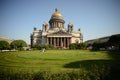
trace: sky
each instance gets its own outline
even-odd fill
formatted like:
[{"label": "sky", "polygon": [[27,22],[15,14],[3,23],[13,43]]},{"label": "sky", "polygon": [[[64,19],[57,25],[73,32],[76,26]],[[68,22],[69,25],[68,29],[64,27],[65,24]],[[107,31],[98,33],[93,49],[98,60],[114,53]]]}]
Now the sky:
[{"label": "sky", "polygon": [[0,0],[0,37],[4,37],[6,38],[15,40],[20,39],[25,40],[29,45],[30,43],[30,35],[33,31],[34,26],[35,27],[39,30],[43,28],[42,27],[43,22],[49,22],[50,19],[52,14],[55,10],[55,8],[58,8],[59,12],[62,14],[65,21],[65,29],[67,29],[67,25],[71,22],[73,24],[74,28],[74,30],[78,30],[80,28],[83,35],[83,40],[86,41],[92,39],[101,38],[99,37],[109,36],[115,34],[120,34],[120,0]]}]

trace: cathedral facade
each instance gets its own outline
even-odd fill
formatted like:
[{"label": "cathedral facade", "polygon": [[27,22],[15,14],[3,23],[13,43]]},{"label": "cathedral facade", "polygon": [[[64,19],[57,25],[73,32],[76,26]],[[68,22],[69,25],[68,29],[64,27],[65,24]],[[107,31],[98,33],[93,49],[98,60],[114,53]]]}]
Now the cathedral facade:
[{"label": "cathedral facade", "polygon": [[65,22],[62,15],[58,10],[57,8],[56,8],[54,13],[52,15],[49,21],[49,25],[48,23],[44,22],[42,26],[42,30],[37,30],[37,28],[34,28],[33,32],[30,37],[31,39],[31,46],[35,45],[36,44],[49,44],[54,45],[55,48],[69,48],[69,45],[72,43],[82,43],[83,41],[83,37],[81,32],[79,28],[78,31],[74,31],[74,27],[72,23],[69,23],[68,25],[68,29],[66,30],[64,26]]}]

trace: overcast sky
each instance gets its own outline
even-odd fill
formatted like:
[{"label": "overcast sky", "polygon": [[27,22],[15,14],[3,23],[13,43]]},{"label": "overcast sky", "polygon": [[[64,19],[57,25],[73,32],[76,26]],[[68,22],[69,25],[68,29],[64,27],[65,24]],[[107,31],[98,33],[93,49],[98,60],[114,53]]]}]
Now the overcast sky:
[{"label": "overcast sky", "polygon": [[42,25],[44,21],[49,22],[50,19],[52,14],[55,10],[56,6],[59,10],[59,12],[61,12],[65,21],[65,27],[67,30],[67,26],[69,22],[73,23],[74,27],[74,30],[78,30],[80,28],[83,35],[83,37],[84,41],[101,37],[113,35],[111,34],[120,34],[120,0],[0,0],[0,36],[5,37],[11,39],[22,39],[26,41],[28,44],[30,41],[30,35],[33,31],[34,26],[35,27],[38,29],[42,29]]}]

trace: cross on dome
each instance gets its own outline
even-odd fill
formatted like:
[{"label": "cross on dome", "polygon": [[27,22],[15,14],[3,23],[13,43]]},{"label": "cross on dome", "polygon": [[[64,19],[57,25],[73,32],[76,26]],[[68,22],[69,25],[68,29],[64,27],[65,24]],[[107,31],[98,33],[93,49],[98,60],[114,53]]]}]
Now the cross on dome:
[{"label": "cross on dome", "polygon": [[56,7],[55,12],[58,12],[58,8],[57,9]]}]

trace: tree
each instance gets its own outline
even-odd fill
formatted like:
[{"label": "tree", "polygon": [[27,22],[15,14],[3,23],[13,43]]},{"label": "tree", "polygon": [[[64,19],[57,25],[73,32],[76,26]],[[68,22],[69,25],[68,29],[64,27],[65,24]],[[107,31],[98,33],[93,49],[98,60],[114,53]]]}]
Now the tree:
[{"label": "tree", "polygon": [[107,47],[107,42],[103,42],[97,41],[93,43],[92,46],[92,50],[100,50],[100,48],[102,48],[106,49]]},{"label": "tree", "polygon": [[120,34],[115,34],[117,35],[112,35],[109,40],[108,43],[109,46],[114,46],[119,48],[120,51]]},{"label": "tree", "polygon": [[24,49],[22,48],[27,46],[27,43],[23,40],[14,40],[11,44],[11,48],[20,50]]},{"label": "tree", "polygon": [[0,50],[9,49],[10,49],[10,46],[8,42],[6,41],[0,41]]},{"label": "tree", "polygon": [[83,43],[80,43],[81,48],[79,49],[86,49],[87,48],[87,44]]},{"label": "tree", "polygon": [[101,46],[100,42],[94,42],[92,45],[93,49],[92,47],[92,50],[99,50],[100,48],[100,44]]}]

